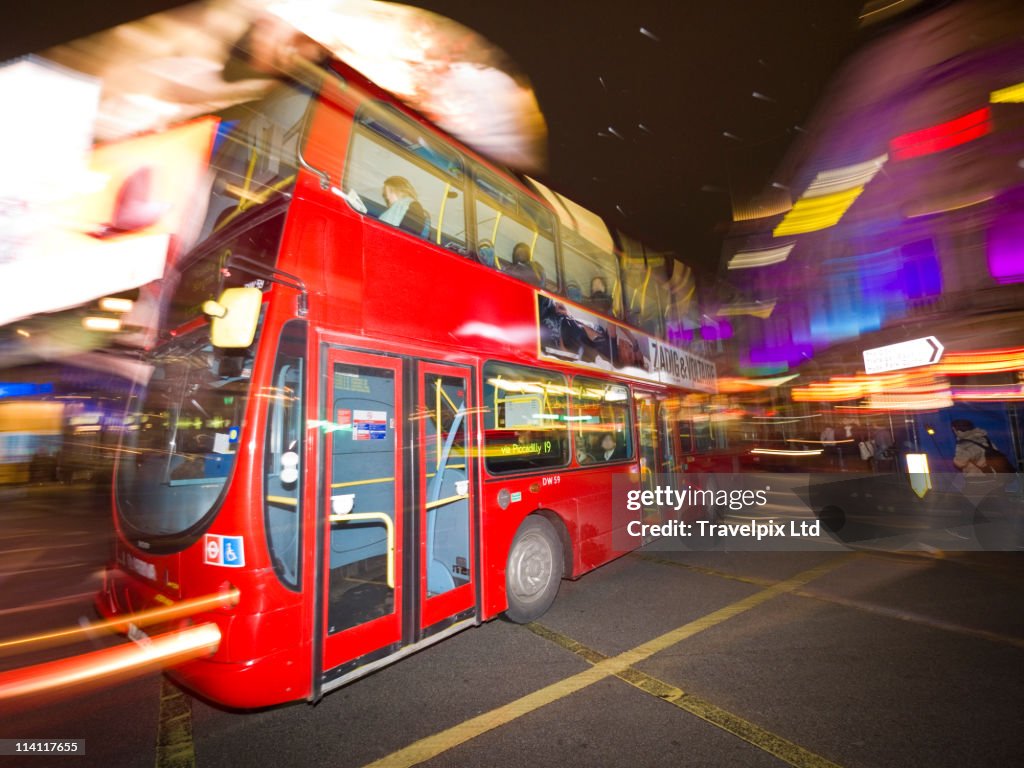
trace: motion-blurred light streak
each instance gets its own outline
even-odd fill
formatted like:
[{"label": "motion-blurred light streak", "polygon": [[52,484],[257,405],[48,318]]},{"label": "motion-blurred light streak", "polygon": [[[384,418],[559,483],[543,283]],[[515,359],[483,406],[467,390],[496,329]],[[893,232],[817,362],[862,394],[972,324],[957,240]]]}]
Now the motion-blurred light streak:
[{"label": "motion-blurred light streak", "polygon": [[239,592],[233,588],[223,592],[180,601],[164,607],[156,608],[120,616],[116,619],[108,619],[70,628],[13,639],[0,642],[0,656],[77,641],[99,632],[121,632],[130,624],[140,627],[150,626],[154,624],[191,616],[203,611],[229,607],[237,603]]},{"label": "motion-blurred light streak", "polygon": [[901,161],[939,152],[970,142],[991,132],[991,110],[988,106],[949,121],[927,128],[903,134],[892,139],[890,143],[890,155],[894,161]]},{"label": "motion-blurred light streak", "polygon": [[221,632],[215,623],[206,623],[146,638],[145,644],[122,645],[67,658],[0,673],[0,702],[55,690],[62,690],[88,683],[108,683],[151,670],[175,664],[216,651],[221,641]]},{"label": "motion-blurred light streak", "polygon": [[1020,401],[1024,400],[1024,385],[975,385],[964,387],[956,387],[951,390],[953,400],[980,402],[992,401],[999,402]]},{"label": "motion-blurred light streak", "polygon": [[819,172],[804,193],[803,198],[819,197],[864,186],[877,174],[888,159],[887,153],[863,162]]},{"label": "motion-blurred light streak", "polygon": [[1024,102],[1024,82],[990,92],[989,103],[1020,103]]},{"label": "motion-blurred light streak", "polygon": [[796,243],[792,242],[781,246],[763,249],[737,252],[726,265],[729,270],[746,269],[768,266],[785,262]]},{"label": "motion-blurred light streak", "polygon": [[775,300],[769,301],[760,301],[738,302],[720,307],[717,311],[717,316],[722,317],[741,316],[748,315],[762,319],[766,319],[770,317],[775,308],[776,304]]},{"label": "motion-blurred light streak", "polygon": [[1002,373],[1024,371],[1024,347],[982,350],[970,352],[947,353],[943,361],[932,368],[937,372],[950,375],[966,376],[984,373]]},{"label": "motion-blurred light streak", "polygon": [[813,232],[831,227],[839,222],[863,191],[863,186],[858,186],[851,189],[820,196],[800,199],[796,201],[791,209],[773,231],[775,237]]}]

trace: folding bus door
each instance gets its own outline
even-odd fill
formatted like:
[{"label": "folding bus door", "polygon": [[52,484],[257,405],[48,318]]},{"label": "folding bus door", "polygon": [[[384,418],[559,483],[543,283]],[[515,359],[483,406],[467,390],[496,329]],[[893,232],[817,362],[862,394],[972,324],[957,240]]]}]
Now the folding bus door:
[{"label": "folding bus door", "polygon": [[419,448],[419,526],[421,631],[425,634],[440,630],[472,614],[476,603],[475,586],[478,579],[475,563],[476,546],[471,446],[474,446],[469,371],[464,368],[422,362],[418,368],[418,398],[415,421]]},{"label": "folding bus door", "polygon": [[402,640],[403,573],[401,542],[406,521],[402,520],[403,486],[402,360],[334,349],[328,349],[323,387],[323,448],[324,538],[322,552],[322,668],[326,680],[333,680],[361,664],[396,653]]}]

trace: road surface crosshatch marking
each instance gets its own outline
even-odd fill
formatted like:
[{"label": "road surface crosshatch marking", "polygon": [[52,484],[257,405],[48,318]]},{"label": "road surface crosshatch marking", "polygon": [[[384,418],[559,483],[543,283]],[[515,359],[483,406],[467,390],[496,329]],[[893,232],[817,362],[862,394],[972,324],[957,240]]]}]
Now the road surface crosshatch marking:
[{"label": "road surface crosshatch marking", "polygon": [[196,768],[192,726],[191,698],[184,694],[165,677],[161,677],[160,710],[156,750],[156,768]]},{"label": "road surface crosshatch marking", "polygon": [[[422,763],[475,738],[609,677],[627,675],[627,681],[642,688],[634,679],[653,688],[664,684],[651,678],[649,682],[637,679],[637,671],[630,668],[656,654],[701,632],[742,614],[778,596],[793,592],[813,580],[855,559],[858,555],[844,555],[771,585],[751,595],[674,629],[613,657],[597,659],[598,653],[570,640],[592,664],[590,668],[414,743],[367,765],[366,768],[402,768]],[[711,718],[732,719],[737,730],[726,729],[765,749],[751,739],[762,735],[784,741],[765,731],[759,734],[747,729],[756,727],[722,710],[701,708],[708,703],[692,697],[689,703],[708,716],[698,715],[720,727],[726,727]],[[785,742],[818,762],[791,763],[802,766],[825,768],[835,765],[793,744]],[[678,701],[683,702],[686,694],[679,690]],[[751,738],[741,735],[740,731],[748,733]]]},{"label": "road surface crosshatch marking", "polygon": [[[1024,649],[1024,638],[999,633],[963,625],[902,609],[875,604],[867,601],[819,592],[812,589],[797,589],[790,592],[792,596],[801,597],[930,628],[1016,647]],[[765,586],[775,582],[768,579],[733,574],[707,567],[694,565],[659,557],[645,553],[634,552],[631,556],[642,561],[679,568],[704,575],[750,584]],[[874,553],[856,553],[863,557],[874,557],[891,561],[895,558]]]},{"label": "road surface crosshatch marking", "polygon": [[[704,699],[634,668],[630,667],[614,676],[655,697],[667,702],[712,724],[797,768],[839,768],[836,764],[735,714],[723,709]],[[581,644],[562,634],[535,622],[526,626],[530,631],[582,657],[593,664],[608,658],[602,654]]]}]

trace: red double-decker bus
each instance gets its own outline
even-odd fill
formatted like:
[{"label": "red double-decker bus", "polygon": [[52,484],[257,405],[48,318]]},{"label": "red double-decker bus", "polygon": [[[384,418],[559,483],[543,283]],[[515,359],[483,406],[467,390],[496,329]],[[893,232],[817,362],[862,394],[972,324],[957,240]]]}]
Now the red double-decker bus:
[{"label": "red double-decker bus", "polygon": [[649,273],[632,290],[607,228],[562,197],[496,168],[409,112],[357,74],[337,63],[315,88],[285,85],[238,120],[212,159],[215,176],[199,243],[168,278],[160,342],[145,356],[152,375],[134,395],[114,482],[116,551],[97,604],[110,619],[211,594],[237,594],[233,602],[181,621],[215,623],[222,639],[215,653],[170,670],[178,682],[212,700],[243,709],[319,696],[453,633],[502,614],[522,623],[538,617],[549,607],[560,585],[624,553],[613,546],[613,478],[639,485],[648,473],[677,466],[666,399],[714,388],[714,366],[665,341],[664,296],[637,294],[653,282]]}]

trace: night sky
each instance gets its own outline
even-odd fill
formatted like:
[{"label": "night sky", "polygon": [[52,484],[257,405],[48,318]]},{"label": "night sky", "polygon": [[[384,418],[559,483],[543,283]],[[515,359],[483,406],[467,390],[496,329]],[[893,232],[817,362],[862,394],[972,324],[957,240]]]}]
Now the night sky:
[{"label": "night sky", "polygon": [[[504,48],[532,81],[549,126],[549,171],[542,179],[628,233],[656,247],[670,249],[702,271],[715,271],[722,233],[731,219],[731,202],[769,183],[777,164],[843,60],[872,33],[857,30],[862,0],[814,0],[682,2],[644,0],[553,3],[549,0],[524,0],[503,4],[474,0],[430,0],[412,3],[462,22]],[[0,59],[36,50],[182,3],[171,0],[101,0],[92,4],[65,2],[47,3],[45,15],[26,4],[2,10],[5,33],[0,50]]]}]

